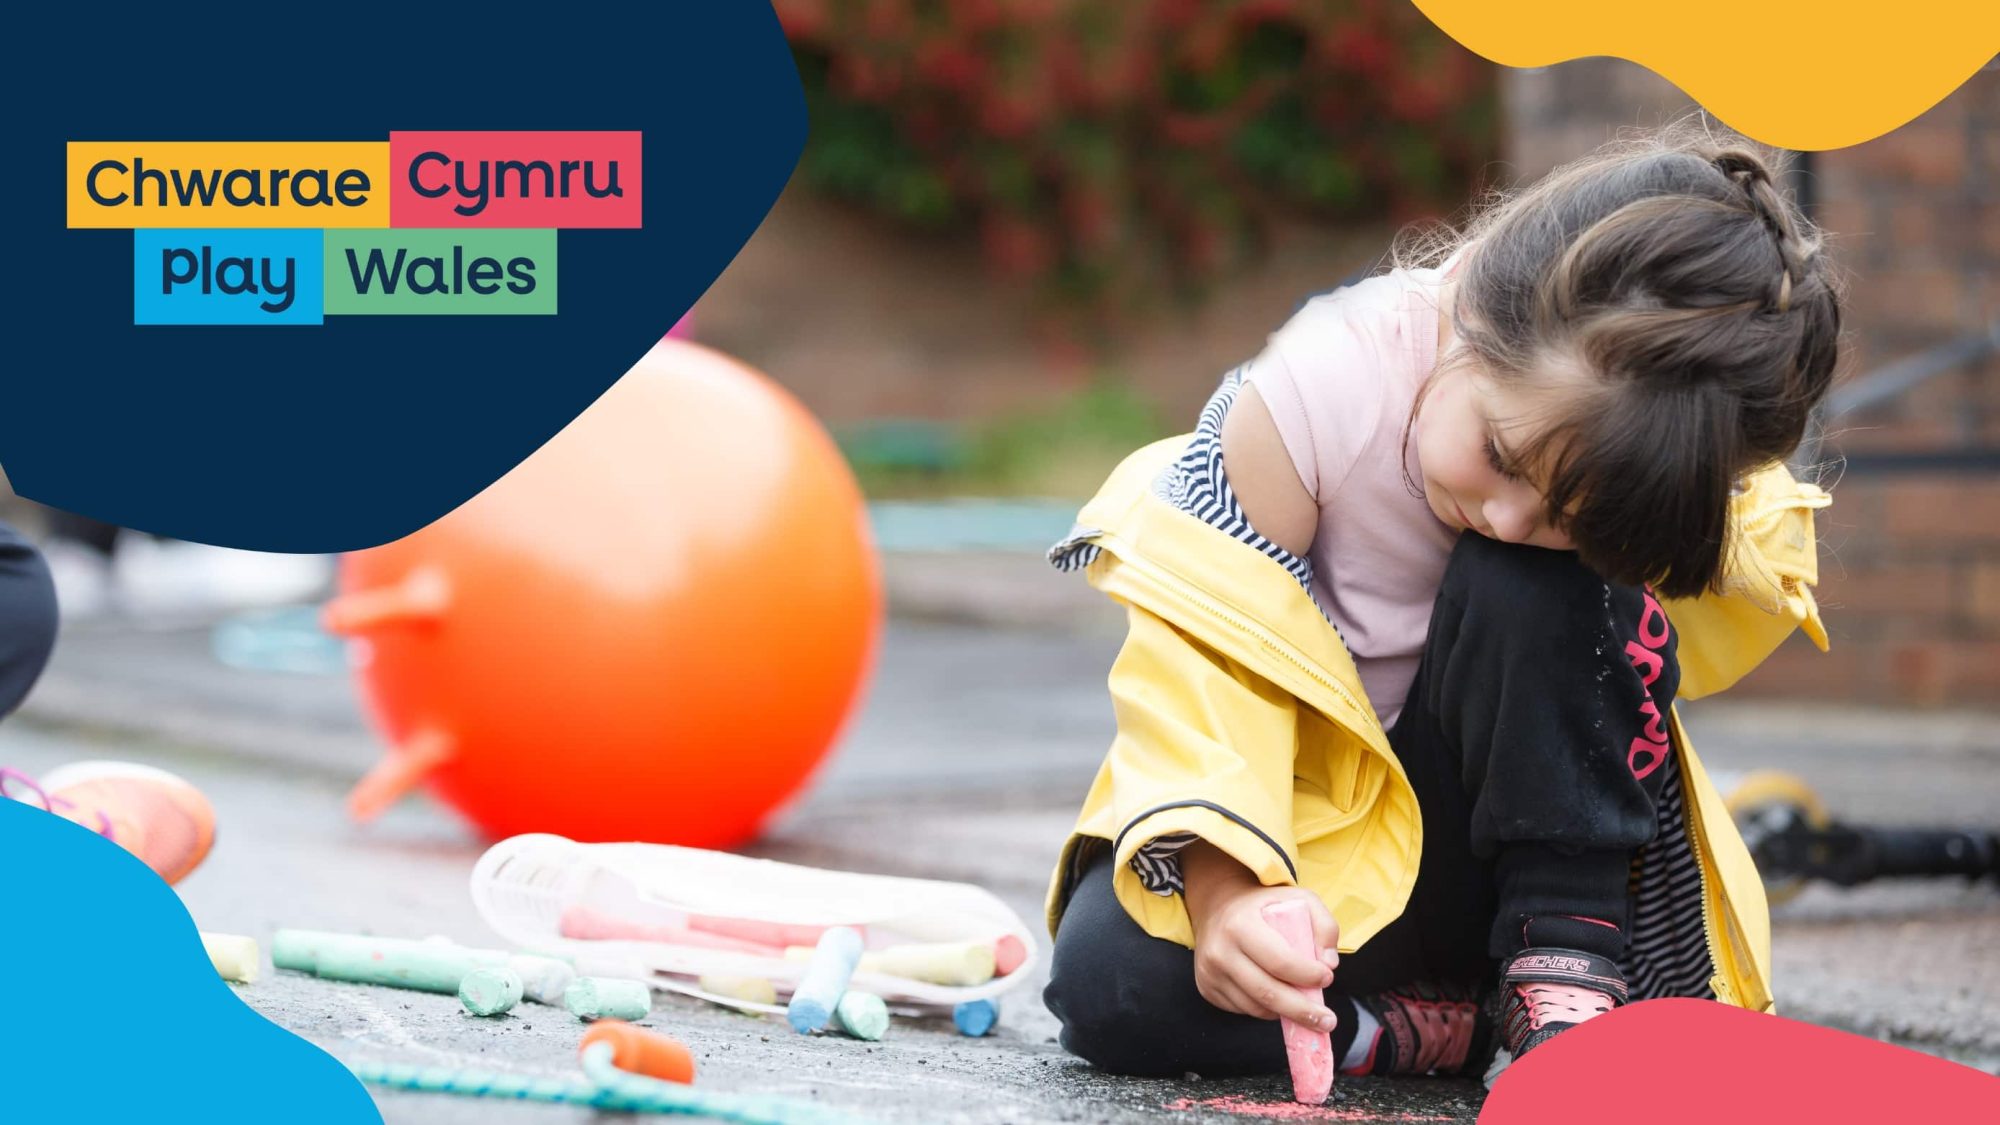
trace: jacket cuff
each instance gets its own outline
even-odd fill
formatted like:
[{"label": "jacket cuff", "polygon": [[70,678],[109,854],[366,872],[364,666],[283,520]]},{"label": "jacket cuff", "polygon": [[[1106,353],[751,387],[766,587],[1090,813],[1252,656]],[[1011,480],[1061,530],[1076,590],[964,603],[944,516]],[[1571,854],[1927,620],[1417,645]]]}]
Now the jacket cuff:
[{"label": "jacket cuff", "polygon": [[1166,896],[1181,892],[1185,885],[1179,858],[1180,851],[1200,838],[1192,833],[1176,833],[1168,835],[1155,837],[1141,845],[1131,861],[1131,867],[1147,890],[1155,895]]},{"label": "jacket cuff", "polygon": [[1200,838],[1234,858],[1266,885],[1294,885],[1297,881],[1297,862],[1288,847],[1239,814],[1214,802],[1197,799],[1158,804],[1134,816],[1121,830],[1114,844],[1114,891],[1124,909],[1148,934],[1192,948],[1193,930],[1181,893],[1162,895],[1149,890],[1133,863],[1153,840],[1180,835]]}]

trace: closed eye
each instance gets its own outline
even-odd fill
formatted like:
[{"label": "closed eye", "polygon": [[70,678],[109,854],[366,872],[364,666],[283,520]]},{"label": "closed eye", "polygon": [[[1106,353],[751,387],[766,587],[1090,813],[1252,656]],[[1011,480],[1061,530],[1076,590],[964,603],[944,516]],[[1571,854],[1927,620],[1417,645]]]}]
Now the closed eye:
[{"label": "closed eye", "polygon": [[1504,461],[1493,437],[1489,434],[1484,440],[1484,450],[1490,467],[1497,473],[1509,480],[1518,480],[1522,479],[1519,474],[1511,470]]}]

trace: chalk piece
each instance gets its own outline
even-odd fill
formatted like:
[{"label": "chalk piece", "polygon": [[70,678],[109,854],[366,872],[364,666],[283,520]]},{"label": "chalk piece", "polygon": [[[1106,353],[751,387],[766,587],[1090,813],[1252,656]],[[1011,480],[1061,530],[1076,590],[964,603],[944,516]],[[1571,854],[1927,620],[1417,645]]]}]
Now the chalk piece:
[{"label": "chalk piece", "polygon": [[578,940],[608,940],[643,941],[777,957],[782,949],[778,946],[712,932],[706,932],[680,926],[634,922],[579,906],[573,906],[564,910],[559,920],[559,932],[563,937]]},{"label": "chalk piece", "polygon": [[571,954],[544,948],[529,948],[516,951],[515,956],[527,956],[556,961],[574,968],[576,963],[576,957]]},{"label": "chalk piece", "polygon": [[776,1003],[776,992],[773,983],[767,979],[755,977],[715,975],[706,975],[699,978],[698,985],[702,991],[750,1003],[770,1005]]},{"label": "chalk piece", "polygon": [[520,976],[509,968],[479,967],[466,974],[458,990],[458,996],[468,1012],[478,1016],[493,1016],[505,1013],[520,1003],[523,995],[523,982]]},{"label": "chalk piece", "polygon": [[878,996],[868,993],[850,990],[840,997],[835,1009],[834,1026],[853,1038],[869,1041],[879,1041],[887,1029],[889,1018],[885,1002]]},{"label": "chalk piece", "polygon": [[[1329,1033],[1285,1018],[1281,1024],[1293,1082],[1295,1100],[1306,1105],[1322,1105],[1331,1093],[1334,1072]],[[1317,962],[1320,955],[1314,940],[1310,912],[1305,902],[1294,899],[1267,904],[1261,911],[1263,918],[1286,942],[1294,953]],[[1301,996],[1317,1006],[1324,1002],[1321,989],[1305,986],[1294,986]]]},{"label": "chalk piece", "polygon": [[1027,955],[1025,945],[1019,937],[1012,935],[1003,935],[994,942],[993,947],[995,966],[995,975],[1002,976],[1010,975],[1024,963]]},{"label": "chalk piece", "polygon": [[962,1002],[956,1005],[953,1010],[954,1023],[961,1034],[972,1037],[983,1037],[996,1025],[998,1017],[998,1001],[991,999],[981,999]]},{"label": "chalk piece", "polygon": [[257,978],[261,960],[258,946],[255,940],[247,936],[202,932],[200,938],[214,968],[222,979],[238,983],[251,984]]},{"label": "chalk piece", "polygon": [[315,973],[324,979],[373,984],[443,993],[456,993],[466,974],[479,965],[469,951],[455,947],[430,945],[420,942],[400,942],[371,948],[360,945],[339,944],[324,946],[317,950]]},{"label": "chalk piece", "polygon": [[[752,942],[771,948],[794,946],[813,947],[829,927],[821,925],[803,925],[703,915],[688,915],[687,926],[689,930]],[[851,927],[862,933],[865,942],[865,930],[861,927]]]},{"label": "chalk piece", "polygon": [[306,930],[277,929],[272,936],[271,951],[273,963],[275,968],[309,972],[316,971],[318,949],[337,943],[355,944],[368,940],[357,936]]},{"label": "chalk piece", "polygon": [[995,976],[996,960],[994,947],[988,943],[970,942],[907,944],[892,946],[865,954],[859,964],[860,971],[897,976],[947,986],[970,987],[989,982]]},{"label": "chalk piece", "polygon": [[651,988],[643,981],[625,979],[579,976],[567,988],[564,995],[565,1006],[573,1014],[584,1020],[607,1018],[626,1020],[642,1019],[651,1012]]},{"label": "chalk piece", "polygon": [[281,929],[274,932],[271,946],[273,963],[276,968],[316,973],[319,957],[331,950],[350,957],[357,956],[391,955],[411,950],[423,952],[453,949],[458,947],[430,939],[418,940],[307,930]]},{"label": "chalk piece", "polygon": [[540,955],[519,954],[508,957],[506,967],[522,978],[524,998],[539,1004],[554,1006],[563,1004],[565,991],[575,978],[575,970],[566,962]]},{"label": "chalk piece", "polygon": [[804,1034],[825,1029],[841,995],[846,989],[861,956],[862,938],[856,930],[836,926],[823,934],[814,950],[803,977],[796,987],[787,1008],[788,1021],[795,1031]]}]

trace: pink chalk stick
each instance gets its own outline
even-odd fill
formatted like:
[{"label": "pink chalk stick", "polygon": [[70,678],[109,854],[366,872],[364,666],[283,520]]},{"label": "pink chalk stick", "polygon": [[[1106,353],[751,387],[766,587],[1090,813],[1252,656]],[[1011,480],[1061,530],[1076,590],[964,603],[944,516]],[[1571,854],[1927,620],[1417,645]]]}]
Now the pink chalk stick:
[{"label": "pink chalk stick", "polygon": [[[1310,1105],[1322,1105],[1331,1093],[1334,1077],[1334,1065],[1331,1053],[1330,1034],[1289,1019],[1283,1019],[1282,1029],[1297,1102]],[[1295,899],[1265,905],[1261,912],[1263,918],[1297,954],[1317,962],[1320,955],[1313,937],[1311,918],[1306,904]],[[1323,1002],[1321,990],[1297,985],[1297,992],[1317,1006]]]},{"label": "pink chalk stick", "polygon": [[[815,947],[825,931],[832,927],[781,923],[714,916],[689,915],[688,922],[689,929],[781,948],[789,946]],[[851,926],[856,930],[866,936],[863,927]]]},{"label": "pink chalk stick", "polygon": [[559,924],[561,936],[579,940],[619,940],[646,941],[776,957],[783,957],[783,949],[757,942],[678,926],[638,923],[597,912],[585,907],[570,907],[564,911]]},{"label": "pink chalk stick", "polygon": [[1015,935],[1003,935],[994,942],[995,972],[996,976],[1005,976],[1011,974],[1023,964],[1026,958],[1025,944]]}]

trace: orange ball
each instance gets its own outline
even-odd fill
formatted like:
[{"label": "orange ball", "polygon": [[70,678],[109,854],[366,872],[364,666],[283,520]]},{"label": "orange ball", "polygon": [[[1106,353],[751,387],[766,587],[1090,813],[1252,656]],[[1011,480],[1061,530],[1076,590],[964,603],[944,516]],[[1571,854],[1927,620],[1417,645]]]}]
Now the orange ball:
[{"label": "orange ball", "polygon": [[402,540],[342,558],[339,595],[325,610],[327,628],[356,639],[358,681],[374,723],[394,749],[350,795],[350,810],[367,819],[419,782],[492,835],[550,831],[584,841],[636,840],[725,848],[752,839],[769,813],[803,786],[844,726],[872,664],[883,610],[879,569],[859,488],[831,438],[790,394],[747,366],[699,344],[665,338],[580,417],[509,473],[447,516]]}]

